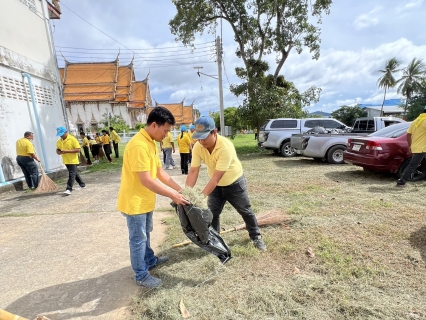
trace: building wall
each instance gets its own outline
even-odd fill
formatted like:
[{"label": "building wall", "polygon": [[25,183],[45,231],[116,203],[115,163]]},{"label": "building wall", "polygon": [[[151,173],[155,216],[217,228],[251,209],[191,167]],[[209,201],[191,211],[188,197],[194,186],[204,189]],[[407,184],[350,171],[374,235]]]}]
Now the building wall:
[{"label": "building wall", "polygon": [[[16,161],[16,153],[15,146],[16,140],[23,137],[25,131],[32,131],[35,135],[33,142],[37,154],[47,171],[63,168],[61,157],[56,154],[56,127],[65,124],[67,120],[61,97],[61,86],[59,78],[50,30],[46,0],[0,0],[0,111],[0,155],[1,165],[0,186],[4,177],[6,181],[24,177]],[[27,79],[22,77],[22,73],[26,73],[31,76],[39,122],[41,129],[39,133]]]}]

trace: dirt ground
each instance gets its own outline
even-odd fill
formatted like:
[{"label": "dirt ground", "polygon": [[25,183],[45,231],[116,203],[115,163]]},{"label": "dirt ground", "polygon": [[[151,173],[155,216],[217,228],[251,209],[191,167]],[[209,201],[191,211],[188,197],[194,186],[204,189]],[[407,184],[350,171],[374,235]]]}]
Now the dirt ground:
[{"label": "dirt ground", "polygon": [[[134,296],[141,294],[147,289],[136,286],[130,264],[128,242],[128,233],[124,218],[116,209],[116,201],[120,180],[120,172],[109,173],[99,172],[81,175],[88,187],[69,196],[62,195],[66,182],[59,184],[61,192],[41,195],[36,195],[20,191],[11,191],[0,193],[0,309],[31,319],[41,314],[53,320],[66,319],[126,319]],[[171,213],[165,211],[170,209],[170,199],[158,195],[153,234],[151,240],[156,254],[161,255],[160,247],[165,235],[165,226],[161,223],[163,218]],[[168,171],[182,186],[186,176],[182,176],[179,169]]]}]

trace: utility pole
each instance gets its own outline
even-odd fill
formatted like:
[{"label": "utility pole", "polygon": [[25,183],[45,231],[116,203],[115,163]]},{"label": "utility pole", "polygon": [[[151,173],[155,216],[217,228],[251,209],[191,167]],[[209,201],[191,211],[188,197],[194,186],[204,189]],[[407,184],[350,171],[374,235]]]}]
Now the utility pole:
[{"label": "utility pole", "polygon": [[216,39],[216,50],[217,54],[218,70],[219,91],[220,109],[220,134],[225,137],[225,133],[224,112],[223,98],[222,77],[222,49],[221,40],[219,36]]}]

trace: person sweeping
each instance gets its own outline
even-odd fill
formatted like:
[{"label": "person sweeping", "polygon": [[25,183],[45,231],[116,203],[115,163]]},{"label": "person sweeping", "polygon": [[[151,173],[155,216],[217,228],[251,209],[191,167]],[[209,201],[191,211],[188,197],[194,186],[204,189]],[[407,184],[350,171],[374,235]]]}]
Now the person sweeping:
[{"label": "person sweeping", "polygon": [[189,174],[186,180],[186,186],[193,188],[197,181],[200,169],[201,161],[205,163],[208,169],[209,181],[201,193],[206,197],[208,195],[208,207],[211,211],[213,215],[212,226],[218,232],[220,232],[220,215],[224,206],[227,201],[231,204],[242,217],[254,246],[258,249],[264,251],[266,250],[266,246],[262,238],[256,217],[251,207],[250,201],[248,196],[247,185],[243,172],[242,166],[237,156],[235,148],[231,141],[219,135],[215,126],[214,120],[210,117],[202,116],[195,123],[195,131],[192,138],[198,140],[192,151],[192,160]]}]

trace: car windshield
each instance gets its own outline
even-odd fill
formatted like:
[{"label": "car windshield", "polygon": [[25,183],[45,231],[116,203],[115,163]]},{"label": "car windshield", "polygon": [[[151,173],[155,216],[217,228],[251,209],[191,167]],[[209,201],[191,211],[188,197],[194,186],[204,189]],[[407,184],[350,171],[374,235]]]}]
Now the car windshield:
[{"label": "car windshield", "polygon": [[411,122],[404,122],[402,123],[394,124],[377,131],[368,136],[385,137],[392,138],[396,138],[404,134],[410,126]]}]

